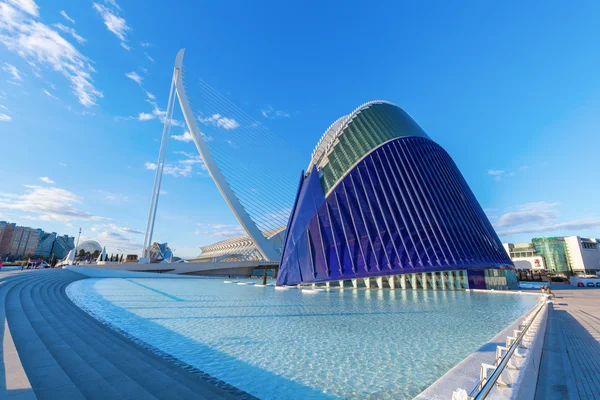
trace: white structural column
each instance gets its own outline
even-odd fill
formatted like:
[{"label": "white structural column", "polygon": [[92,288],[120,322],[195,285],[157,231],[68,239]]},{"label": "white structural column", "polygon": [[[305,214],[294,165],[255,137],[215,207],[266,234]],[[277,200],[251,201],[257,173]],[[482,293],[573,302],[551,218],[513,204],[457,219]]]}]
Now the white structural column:
[{"label": "white structural column", "polygon": [[[178,74],[176,81],[176,91],[185,121],[207,169],[220,192],[245,231],[252,240],[263,257],[267,260],[275,261],[279,259],[275,246],[266,239],[256,225],[233,192],[215,161],[201,133],[186,94],[181,74]],[[181,49],[177,54],[175,66],[176,69],[181,69],[185,49]]]},{"label": "white structural column", "polygon": [[181,66],[176,63],[173,74],[170,89],[165,119],[163,126],[163,131],[159,155],[156,166],[156,171],[152,194],[151,202],[145,235],[143,247],[142,257],[145,258],[149,257],[149,250],[152,243],[152,239],[162,179],[167,150],[173,112],[175,103],[174,98],[176,81],[180,78]]},{"label": "white structural column", "polygon": [[387,276],[387,281],[390,289],[395,289],[395,276],[393,275],[389,276]]}]

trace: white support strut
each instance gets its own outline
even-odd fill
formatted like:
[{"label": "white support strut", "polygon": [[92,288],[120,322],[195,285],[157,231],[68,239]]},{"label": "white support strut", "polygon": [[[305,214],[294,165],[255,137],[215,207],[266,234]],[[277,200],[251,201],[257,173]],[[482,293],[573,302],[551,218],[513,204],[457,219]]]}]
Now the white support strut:
[{"label": "white support strut", "polygon": [[[189,103],[184,87],[181,72],[176,76],[176,91],[184,118],[199,153],[202,158],[207,169],[214,182],[230,208],[245,231],[252,240],[263,257],[268,261],[278,261],[279,256],[273,243],[268,241],[256,225],[235,195],[215,161],[204,138],[201,133],[194,115]],[[181,49],[177,55],[175,65],[176,70],[181,71],[183,58],[185,49]]]}]

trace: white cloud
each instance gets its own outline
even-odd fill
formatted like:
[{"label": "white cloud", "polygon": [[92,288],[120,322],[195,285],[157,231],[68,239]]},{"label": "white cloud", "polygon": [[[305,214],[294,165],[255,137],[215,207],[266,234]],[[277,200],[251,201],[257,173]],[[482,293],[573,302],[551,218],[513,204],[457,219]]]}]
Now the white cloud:
[{"label": "white cloud", "polygon": [[61,10],[60,13],[67,21],[72,23],[75,24],[75,21],[63,10]]},{"label": "white cloud", "polygon": [[12,81],[8,81],[9,83],[18,84],[18,82],[24,81],[23,80],[23,78],[18,68],[17,68],[13,65],[8,63],[4,63],[3,70],[8,73],[12,76]]},{"label": "white cloud", "polygon": [[199,235],[206,236],[224,238],[222,239],[241,236],[247,235],[243,229],[240,225],[226,224],[197,224],[200,228],[193,233]]},{"label": "white cloud", "polygon": [[56,182],[54,181],[48,177],[44,176],[46,177],[40,177],[39,179],[44,182],[48,184],[53,184]]},{"label": "white cloud", "polygon": [[600,219],[594,218],[584,218],[561,223],[558,223],[546,225],[541,225],[511,229],[498,232],[498,235],[503,236],[518,234],[542,232],[571,231],[577,231],[593,229],[600,229]]},{"label": "white cloud", "polygon": [[[166,119],[166,111],[159,108],[156,102],[150,98],[146,100],[146,101],[153,106],[152,114],[156,116],[160,122],[164,124],[164,123]],[[174,119],[171,120],[171,125],[177,127],[183,127],[184,123],[181,121]]]},{"label": "white cloud", "polygon": [[144,53],[145,55],[148,60],[154,63],[155,61],[152,57],[145,52]]},{"label": "white cloud", "polygon": [[287,118],[291,116],[288,112],[280,110],[276,110],[271,106],[269,106],[265,109],[261,109],[261,113],[263,117],[271,119],[280,118]]},{"label": "white cloud", "polygon": [[128,202],[128,197],[121,194],[113,193],[101,190],[97,190],[97,192],[103,195],[105,199],[112,201],[124,202]]},{"label": "white cloud", "polygon": [[[166,163],[163,170],[164,174],[170,175],[178,177],[191,177],[193,173],[193,166],[196,165],[202,170],[205,171],[206,167],[200,155],[194,155],[183,151],[179,151],[174,154],[185,156],[183,159],[177,160],[175,164]],[[156,170],[158,164],[150,162],[146,162],[144,165],[146,170]]]},{"label": "white cloud", "polygon": [[0,113],[0,122],[7,122],[12,120],[12,117],[6,114],[2,113]]},{"label": "white cloud", "polygon": [[71,83],[72,91],[77,97],[80,103],[86,107],[95,106],[97,98],[103,97],[101,92],[95,88],[90,74],[95,71],[91,65],[90,61],[56,31],[48,26],[31,18],[31,17],[6,3],[0,3],[0,41],[11,51],[15,52],[26,61],[35,65],[42,64],[65,76]]},{"label": "white cloud", "polygon": [[142,42],[139,44],[143,47],[150,47],[151,45],[151,44],[146,42]]},{"label": "white cloud", "polygon": [[126,73],[125,76],[137,83],[137,84],[141,86],[143,79],[140,75],[135,72],[128,72],[130,73]]},{"label": "white cloud", "polygon": [[199,121],[205,124],[210,124],[227,130],[234,129],[239,127],[239,123],[233,119],[224,117],[217,113],[211,116],[206,118],[198,117]]},{"label": "white cloud", "polygon": [[144,232],[130,228],[126,227],[120,227],[114,224],[109,224],[110,227],[114,230],[126,233],[137,234],[144,234]]},{"label": "white cloud", "polygon": [[[172,175],[177,177],[181,176],[182,177],[191,177],[192,173],[192,166],[188,164],[189,165],[173,165],[166,163],[162,172],[168,175]],[[156,170],[157,164],[149,162],[144,163],[146,170]]]},{"label": "white cloud", "polygon": [[501,176],[505,174],[505,171],[501,170],[488,170],[488,174],[494,176]]},{"label": "white cloud", "polygon": [[[111,10],[103,5],[94,2],[93,7],[100,15],[103,19],[104,23],[108,30],[117,36],[120,40],[123,47],[127,49],[126,40],[127,31],[131,29],[127,24],[124,18],[118,16]],[[114,1],[108,2],[120,10]]]},{"label": "white cloud", "polygon": [[194,141],[193,140],[193,138],[189,131],[185,131],[182,135],[171,135],[171,138],[177,141],[190,142]]},{"label": "white cloud", "polygon": [[34,17],[39,17],[39,8],[35,2],[34,0],[7,0],[9,1],[7,2],[12,4],[21,10],[29,14]]},{"label": "white cloud", "polygon": [[131,47],[124,42],[121,42],[120,44],[122,48],[126,49],[124,50],[130,51],[131,49]]},{"label": "white cloud", "polygon": [[97,241],[107,248],[107,253],[109,254],[113,253],[124,254],[139,254],[142,244],[128,237],[122,233],[109,230],[105,230],[99,234],[96,238],[90,238]]},{"label": "white cloud", "polygon": [[67,164],[64,162],[59,162],[58,165],[63,167],[67,167]]},{"label": "white cloud", "polygon": [[54,187],[44,187],[32,185],[25,185],[27,193],[21,195],[6,193],[0,195],[0,209],[5,209],[16,210],[35,213],[35,216],[28,215],[27,218],[45,221],[56,221],[66,223],[77,220],[84,220],[93,221],[106,219],[78,209],[73,206],[74,203],[82,203],[82,198],[69,191]]},{"label": "white cloud", "polygon": [[559,216],[556,207],[559,203],[542,202],[529,203],[519,206],[517,211],[509,212],[506,213],[500,217],[495,225],[497,227],[508,227],[529,224],[547,224]]},{"label": "white cloud", "polygon": [[44,93],[51,98],[58,100],[60,99],[56,96],[50,93],[45,89],[42,89],[43,93]]},{"label": "white cloud", "polygon": [[147,91],[146,92],[146,96],[151,100],[155,100],[156,98],[153,94]]},{"label": "white cloud", "polygon": [[138,120],[141,121],[146,121],[155,119],[157,117],[153,114],[145,113],[144,112],[140,112],[138,116]]},{"label": "white cloud", "polygon": [[104,0],[105,3],[110,5],[114,7],[118,10],[121,10],[120,6],[116,3],[116,0]]},{"label": "white cloud", "polygon": [[86,42],[87,40],[79,35],[74,28],[70,27],[68,27],[60,23],[58,23],[53,25],[53,26],[62,31],[71,35],[78,43],[82,44]]},{"label": "white cloud", "polygon": [[169,193],[165,190],[163,190],[161,189],[159,193],[161,195],[166,195]]}]

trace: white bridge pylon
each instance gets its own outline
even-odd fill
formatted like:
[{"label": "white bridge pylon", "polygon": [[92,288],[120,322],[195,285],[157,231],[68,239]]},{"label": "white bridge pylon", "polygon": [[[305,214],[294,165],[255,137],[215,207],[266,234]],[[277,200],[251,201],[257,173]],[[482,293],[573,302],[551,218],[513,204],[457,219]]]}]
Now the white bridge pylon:
[{"label": "white bridge pylon", "polygon": [[[182,66],[184,54],[184,49],[180,49],[176,57],[172,84],[175,88],[175,94],[178,99],[186,123],[198,151],[211,177],[225,200],[242,227],[266,261],[279,261],[279,255],[274,244],[268,241],[257,226],[234,193],[213,157],[205,140],[200,130],[195,116],[190,106],[183,82]],[[150,247],[156,209],[162,176],[162,172],[172,117],[172,111],[168,106],[163,135],[163,144],[161,144],[161,153],[157,167],[157,174],[153,196],[153,209],[151,205],[150,217],[148,222],[147,241],[144,245],[146,250]]]}]

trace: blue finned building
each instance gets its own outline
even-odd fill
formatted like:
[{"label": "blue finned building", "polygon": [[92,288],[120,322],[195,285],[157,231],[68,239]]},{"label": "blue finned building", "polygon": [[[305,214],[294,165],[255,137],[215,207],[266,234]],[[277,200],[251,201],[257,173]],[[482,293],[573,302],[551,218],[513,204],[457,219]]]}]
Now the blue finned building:
[{"label": "blue finned building", "polygon": [[351,282],[354,287],[375,284],[380,287],[445,288],[507,288],[516,286],[514,267],[489,221],[456,165],[446,151],[436,143],[399,107],[384,101],[374,101],[363,105],[350,114],[335,121],[319,141],[306,172],[302,176],[283,247],[277,285],[289,285],[337,282],[342,285]]}]

